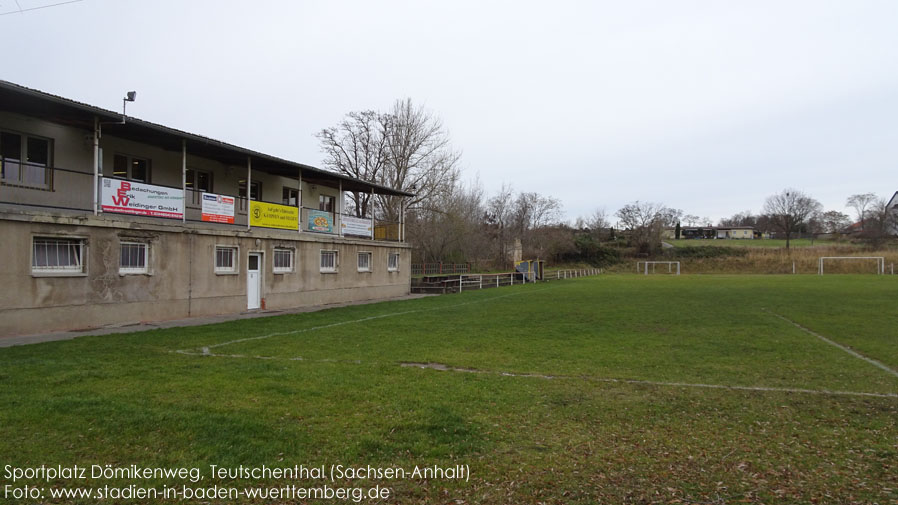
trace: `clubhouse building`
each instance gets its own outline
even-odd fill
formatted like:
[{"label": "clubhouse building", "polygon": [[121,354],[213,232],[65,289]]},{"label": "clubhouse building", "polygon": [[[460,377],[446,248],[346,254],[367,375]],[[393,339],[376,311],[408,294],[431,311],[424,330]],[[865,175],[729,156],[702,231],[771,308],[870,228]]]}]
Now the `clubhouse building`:
[{"label": "clubhouse building", "polygon": [[346,192],[390,199],[401,210],[407,193],[134,118],[0,80],[0,283],[0,336],[77,329],[249,311],[274,311],[321,304],[390,298],[410,293],[410,248],[405,242],[402,210],[389,221],[386,216],[360,215],[343,208]]}]

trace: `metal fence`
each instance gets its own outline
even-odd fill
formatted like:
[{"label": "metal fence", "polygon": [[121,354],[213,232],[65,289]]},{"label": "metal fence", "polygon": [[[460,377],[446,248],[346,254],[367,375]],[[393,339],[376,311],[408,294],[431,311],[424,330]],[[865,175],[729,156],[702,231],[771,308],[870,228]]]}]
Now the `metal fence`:
[{"label": "metal fence", "polygon": [[583,277],[601,274],[604,270],[595,268],[587,269],[568,269],[546,272],[542,279],[534,279],[532,273],[513,272],[490,274],[466,274],[454,275],[437,279],[413,279],[411,289],[412,293],[443,294],[515,285]]},{"label": "metal fence", "polygon": [[411,264],[411,271],[412,275],[430,275],[453,274],[466,274],[471,272],[471,263],[449,263],[437,262],[435,263],[431,263]]}]

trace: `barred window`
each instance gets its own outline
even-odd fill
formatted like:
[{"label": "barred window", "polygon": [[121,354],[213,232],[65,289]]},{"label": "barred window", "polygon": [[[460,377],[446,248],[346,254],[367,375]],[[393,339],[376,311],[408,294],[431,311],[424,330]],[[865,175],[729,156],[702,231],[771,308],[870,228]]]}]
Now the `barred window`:
[{"label": "barred window", "polygon": [[44,237],[35,237],[33,240],[32,273],[83,273],[84,245],[84,239],[75,239]]},{"label": "barred window", "polygon": [[288,273],[293,271],[294,259],[294,251],[291,249],[279,248],[275,248],[273,256],[273,271],[276,273]]},{"label": "barred window", "polygon": [[237,270],[237,265],[236,261],[237,257],[237,247],[217,246],[215,249],[215,272],[222,273],[235,273]]},{"label": "barred window", "polygon": [[371,264],[372,252],[359,252],[358,255],[358,272],[367,272],[371,271]]},{"label": "barred window", "polygon": [[388,271],[399,271],[399,257],[400,257],[399,253],[390,253],[388,259]]},{"label": "barred window", "polygon": [[119,274],[144,274],[148,272],[147,260],[148,256],[148,244],[136,242],[122,242],[120,250],[120,261]]},{"label": "barred window", "polygon": [[321,251],[320,264],[320,272],[337,272],[337,251]]}]

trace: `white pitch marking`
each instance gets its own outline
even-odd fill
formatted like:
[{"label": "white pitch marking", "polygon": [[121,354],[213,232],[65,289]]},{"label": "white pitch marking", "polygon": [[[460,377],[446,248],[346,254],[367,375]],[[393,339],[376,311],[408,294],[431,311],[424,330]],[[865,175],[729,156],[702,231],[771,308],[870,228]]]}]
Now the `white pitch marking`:
[{"label": "white pitch marking", "polygon": [[763,310],[795,326],[805,332],[816,337],[826,343],[838,348],[855,357],[871,364],[898,378],[898,371],[897,371],[878,361],[863,355],[846,346],[838,343],[803,326],[779,314],[764,308]]},{"label": "white pitch marking", "polygon": [[403,315],[414,313],[445,309],[486,302],[501,298],[526,294],[530,294],[556,288],[558,286],[553,286],[535,290],[525,291],[490,297],[484,300],[476,300],[453,305],[428,308],[385,314],[347,321],[340,322],[309,328],[294,330],[286,332],[278,332],[260,336],[243,338],[206,346],[203,347],[203,354],[194,353],[184,350],[176,350],[177,353],[189,355],[195,354],[202,355],[211,355],[208,350],[234,344],[249,341],[265,339],[277,336],[282,336],[302,333],[320,330],[338,326]]}]

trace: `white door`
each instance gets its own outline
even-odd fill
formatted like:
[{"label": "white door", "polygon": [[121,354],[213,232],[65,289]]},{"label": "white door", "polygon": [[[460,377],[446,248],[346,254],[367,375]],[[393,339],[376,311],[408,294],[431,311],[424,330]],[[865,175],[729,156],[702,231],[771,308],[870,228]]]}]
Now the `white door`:
[{"label": "white door", "polygon": [[256,309],[260,308],[261,302],[261,277],[262,253],[249,253],[247,271],[247,309]]}]

